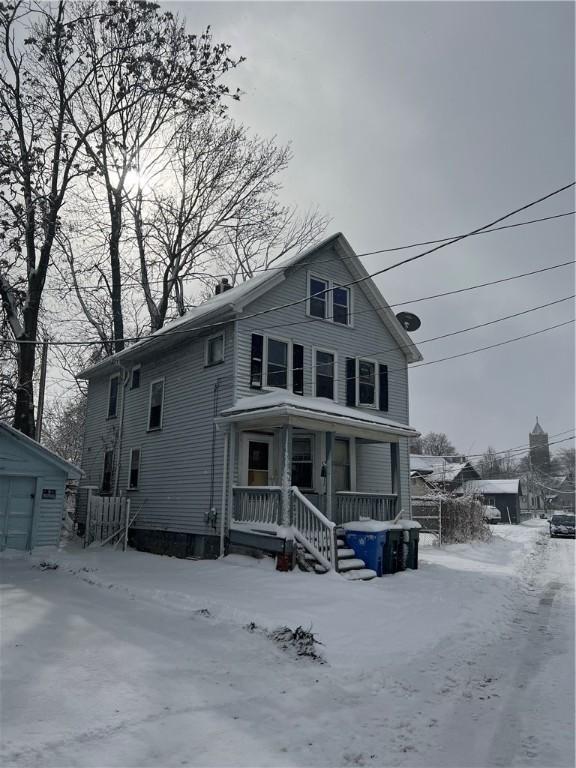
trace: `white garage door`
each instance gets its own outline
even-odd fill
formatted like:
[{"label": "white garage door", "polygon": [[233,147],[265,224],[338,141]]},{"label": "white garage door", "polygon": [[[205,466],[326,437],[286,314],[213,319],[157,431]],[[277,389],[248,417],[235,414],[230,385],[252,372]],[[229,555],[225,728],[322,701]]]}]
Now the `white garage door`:
[{"label": "white garage door", "polygon": [[34,505],[34,496],[36,484],[36,478],[30,477],[0,476],[0,551],[7,548],[25,550],[29,547]]}]

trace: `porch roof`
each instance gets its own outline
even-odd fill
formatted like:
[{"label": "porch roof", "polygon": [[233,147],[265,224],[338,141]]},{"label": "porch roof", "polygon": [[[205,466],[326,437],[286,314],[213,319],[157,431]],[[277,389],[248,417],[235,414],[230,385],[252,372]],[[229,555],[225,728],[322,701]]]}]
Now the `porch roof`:
[{"label": "porch roof", "polygon": [[222,425],[233,423],[249,425],[253,427],[271,427],[287,425],[322,431],[334,431],[347,436],[354,436],[382,442],[397,442],[400,437],[410,438],[416,437],[420,434],[409,425],[399,423],[389,419],[376,410],[373,413],[342,405],[327,399],[304,397],[285,392],[271,392],[269,393],[242,398],[233,406],[222,411],[221,416],[216,421]]}]

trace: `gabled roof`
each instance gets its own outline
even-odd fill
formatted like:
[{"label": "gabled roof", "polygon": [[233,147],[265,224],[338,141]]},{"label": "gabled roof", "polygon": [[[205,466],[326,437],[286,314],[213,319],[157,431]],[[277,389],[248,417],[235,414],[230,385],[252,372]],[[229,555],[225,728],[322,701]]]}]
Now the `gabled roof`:
[{"label": "gabled roof", "polygon": [[467,480],[458,491],[468,493],[491,494],[521,494],[520,479],[481,479],[479,480]]},{"label": "gabled roof", "polygon": [[457,479],[459,474],[466,469],[474,469],[468,461],[453,461],[442,457],[410,454],[410,464],[411,476],[425,476],[427,481],[440,483],[443,482],[452,482]]},{"label": "gabled roof", "polygon": [[84,379],[104,372],[116,364],[135,359],[149,350],[154,343],[159,348],[177,342],[187,332],[200,332],[211,327],[217,330],[217,325],[226,323],[242,314],[246,306],[285,280],[291,268],[329,245],[333,246],[338,256],[345,261],[354,281],[361,280],[358,286],[363,290],[374,309],[402,350],[409,363],[424,359],[414,342],[401,324],[342,233],[336,233],[315,245],[276,264],[274,268],[260,273],[243,283],[212,297],[197,307],[190,310],[183,316],[167,324],[161,329],[133,344],[122,351],[106,358],[79,373],[77,378]]},{"label": "gabled roof", "polygon": [[67,472],[68,477],[74,479],[80,479],[83,473],[81,469],[73,464],[63,459],[55,453],[6,423],[0,420],[0,432],[3,432],[13,439],[21,443],[26,449],[42,458],[50,463]]},{"label": "gabled roof", "polygon": [[538,420],[538,417],[536,417],[536,423],[531,433],[531,434],[536,435],[546,434],[545,433],[543,429]]}]

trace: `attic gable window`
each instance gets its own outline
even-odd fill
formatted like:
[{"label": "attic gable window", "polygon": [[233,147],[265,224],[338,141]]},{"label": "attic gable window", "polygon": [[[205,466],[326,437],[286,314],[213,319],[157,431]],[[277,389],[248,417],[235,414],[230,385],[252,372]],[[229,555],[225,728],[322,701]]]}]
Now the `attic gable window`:
[{"label": "attic gable window", "polygon": [[308,295],[307,314],[312,317],[329,321],[342,325],[352,326],[351,297],[351,288],[344,286],[340,286],[330,280],[321,278],[309,273],[308,278]]},{"label": "attic gable window", "polygon": [[109,378],[109,392],[108,411],[107,418],[115,418],[117,415],[119,388],[120,379],[119,374],[115,374]]},{"label": "attic gable window", "polygon": [[131,375],[131,388],[132,390],[140,388],[141,370],[140,364],[132,368]]}]

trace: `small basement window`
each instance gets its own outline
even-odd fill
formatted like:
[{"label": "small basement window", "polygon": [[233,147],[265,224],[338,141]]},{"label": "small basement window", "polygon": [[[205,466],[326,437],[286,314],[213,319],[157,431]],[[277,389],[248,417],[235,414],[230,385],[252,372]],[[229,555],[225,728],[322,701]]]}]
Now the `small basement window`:
[{"label": "small basement window", "polygon": [[164,391],[164,378],[151,383],[150,393],[149,408],[148,430],[157,430],[162,428],[163,405]]},{"label": "small basement window", "polygon": [[224,334],[219,334],[208,339],[206,343],[206,365],[209,366],[223,362],[224,358]]},{"label": "small basement window", "polygon": [[108,414],[107,413],[108,418],[115,418],[117,414],[120,376],[116,374],[109,378],[109,391]]},{"label": "small basement window", "polygon": [[132,448],[130,454],[129,474],[128,483],[128,489],[133,490],[138,488],[140,463],[140,449],[136,448]]},{"label": "small basement window", "polygon": [[101,493],[108,495],[112,493],[114,465],[114,450],[106,450],[104,456],[104,461],[101,485]]}]

